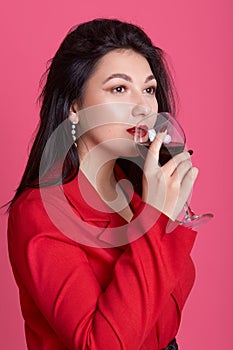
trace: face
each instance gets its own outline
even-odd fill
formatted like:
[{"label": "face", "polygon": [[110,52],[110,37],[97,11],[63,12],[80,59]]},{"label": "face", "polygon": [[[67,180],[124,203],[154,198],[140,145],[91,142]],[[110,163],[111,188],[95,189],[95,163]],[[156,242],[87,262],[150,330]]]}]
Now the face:
[{"label": "face", "polygon": [[81,135],[78,140],[78,149],[82,156],[98,145],[103,149],[105,147],[108,151],[113,153],[117,157],[121,155],[135,156],[135,148],[133,132],[129,131],[133,127],[145,117],[151,113],[157,113],[158,109],[158,105],[155,95],[157,83],[147,60],[141,55],[132,50],[121,50],[115,50],[110,52],[100,59],[94,72],[86,83],[81,109],[76,101],[72,106],[72,110],[78,112],[79,118],[78,129],[81,130]]}]

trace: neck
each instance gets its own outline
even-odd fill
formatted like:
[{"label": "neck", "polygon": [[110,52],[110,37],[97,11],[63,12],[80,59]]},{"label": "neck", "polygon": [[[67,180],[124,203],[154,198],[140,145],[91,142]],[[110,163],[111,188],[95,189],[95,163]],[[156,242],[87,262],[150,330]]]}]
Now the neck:
[{"label": "neck", "polygon": [[95,189],[104,202],[114,211],[121,215],[128,223],[131,219],[133,214],[129,206],[128,200],[124,192],[121,187],[117,182],[114,175],[114,168],[116,160],[109,157],[109,152],[107,152],[103,149],[99,148],[97,153],[92,151],[86,153],[84,157],[80,157],[80,169],[84,174]]},{"label": "neck", "polygon": [[114,171],[115,161],[110,161],[106,163],[97,171],[96,176],[96,187],[97,191],[100,195],[105,201],[112,201],[116,199],[117,195],[117,182],[115,178]]},{"label": "neck", "polygon": [[116,180],[114,174],[115,159],[108,160],[106,156],[102,153],[97,155],[89,151],[80,161],[80,169],[85,175],[95,189],[104,200],[109,201],[114,200],[114,194],[116,194]]}]

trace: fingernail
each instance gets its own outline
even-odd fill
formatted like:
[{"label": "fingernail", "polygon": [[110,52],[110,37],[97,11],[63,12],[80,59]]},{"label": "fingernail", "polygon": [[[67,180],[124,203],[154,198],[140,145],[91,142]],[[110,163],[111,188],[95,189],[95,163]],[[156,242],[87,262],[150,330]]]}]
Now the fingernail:
[{"label": "fingernail", "polygon": [[164,133],[167,129],[167,126],[163,126],[159,131],[160,133]]},{"label": "fingernail", "polygon": [[191,150],[187,150],[187,151],[191,156],[193,154],[193,150],[189,149]]}]

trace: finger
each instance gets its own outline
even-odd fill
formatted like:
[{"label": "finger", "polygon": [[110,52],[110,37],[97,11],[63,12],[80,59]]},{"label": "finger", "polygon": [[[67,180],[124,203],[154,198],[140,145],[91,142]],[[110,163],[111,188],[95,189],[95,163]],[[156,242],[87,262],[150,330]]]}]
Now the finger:
[{"label": "finger", "polygon": [[193,186],[195,182],[199,171],[198,172],[198,168],[194,167],[192,167],[186,174],[183,179],[181,186],[181,191],[180,195],[181,195],[183,199],[184,197],[184,201],[185,203],[188,199],[192,190]]},{"label": "finger", "polygon": [[155,164],[158,168],[159,166],[159,155],[160,149],[163,143],[167,133],[167,129],[164,129],[157,133],[157,134],[155,138],[151,144],[149,148],[145,164],[145,166],[149,165],[147,164],[152,162],[151,161],[152,155],[154,160],[153,162],[155,167]]},{"label": "finger", "polygon": [[172,158],[163,166],[163,170],[167,173],[168,176],[172,176],[172,175],[180,164],[185,161],[190,159],[191,156],[189,152],[187,151],[185,151],[178,154]]},{"label": "finger", "polygon": [[175,179],[176,178],[178,179],[180,183],[184,180],[183,179],[187,173],[192,167],[192,163],[189,158],[179,163],[175,170],[171,175],[171,177]]}]

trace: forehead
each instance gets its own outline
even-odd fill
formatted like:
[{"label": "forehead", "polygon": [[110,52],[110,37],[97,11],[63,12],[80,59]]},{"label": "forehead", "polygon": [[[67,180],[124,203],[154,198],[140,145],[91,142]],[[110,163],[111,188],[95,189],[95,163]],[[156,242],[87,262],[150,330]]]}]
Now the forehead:
[{"label": "forehead", "polygon": [[106,75],[110,73],[122,73],[125,69],[129,73],[135,74],[140,72],[146,74],[151,74],[152,72],[149,64],[145,57],[131,49],[115,49],[104,55],[98,62],[94,73],[98,74],[103,73]]}]

